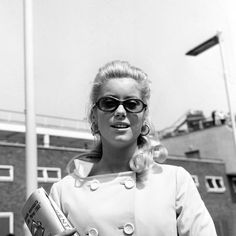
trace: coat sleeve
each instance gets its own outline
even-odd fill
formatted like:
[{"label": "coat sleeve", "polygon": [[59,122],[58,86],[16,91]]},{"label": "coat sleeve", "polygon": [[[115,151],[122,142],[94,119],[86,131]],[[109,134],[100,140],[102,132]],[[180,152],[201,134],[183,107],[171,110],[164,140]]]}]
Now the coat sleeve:
[{"label": "coat sleeve", "polygon": [[186,170],[181,167],[178,167],[176,179],[176,204],[177,220],[177,224],[179,236],[217,236],[213,221],[204,203],[190,174]]},{"label": "coat sleeve", "polygon": [[54,183],[52,186],[49,194],[50,196],[55,202],[62,211],[61,201],[60,200],[60,195],[57,185],[57,183]]}]

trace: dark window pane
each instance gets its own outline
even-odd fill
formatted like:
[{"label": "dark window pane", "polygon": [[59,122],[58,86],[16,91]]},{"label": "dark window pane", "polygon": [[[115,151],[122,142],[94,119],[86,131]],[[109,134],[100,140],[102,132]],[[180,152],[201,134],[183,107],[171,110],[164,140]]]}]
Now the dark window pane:
[{"label": "dark window pane", "polygon": [[222,188],[223,187],[221,183],[221,180],[219,179],[214,180],[216,181],[216,183],[217,187]]},{"label": "dark window pane", "polygon": [[232,181],[232,186],[235,193],[236,193],[236,178],[233,178]]},{"label": "dark window pane", "polygon": [[43,177],[43,171],[42,170],[38,170],[38,177]]},{"label": "dark window pane", "polygon": [[10,176],[10,170],[9,169],[1,168],[0,169],[0,176]]},{"label": "dark window pane", "polygon": [[0,217],[0,230],[1,228],[0,232],[0,236],[4,236],[8,234],[9,232],[9,226],[10,220],[9,222],[9,217]]},{"label": "dark window pane", "polygon": [[213,179],[207,179],[208,184],[210,188],[214,188],[214,186],[212,180]]},{"label": "dark window pane", "polygon": [[57,171],[47,170],[48,177],[51,178],[58,178]]}]

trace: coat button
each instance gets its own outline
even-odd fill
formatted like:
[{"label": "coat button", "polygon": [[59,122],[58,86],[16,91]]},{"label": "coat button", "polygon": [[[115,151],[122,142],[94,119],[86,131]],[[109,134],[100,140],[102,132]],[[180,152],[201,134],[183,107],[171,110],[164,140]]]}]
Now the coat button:
[{"label": "coat button", "polygon": [[131,178],[129,178],[125,180],[124,183],[125,187],[128,189],[130,189],[134,187],[135,185],[135,183],[133,179]]},{"label": "coat button", "polygon": [[97,180],[93,180],[90,184],[90,189],[93,191],[97,190],[99,187],[100,186],[100,182]]},{"label": "coat button", "polygon": [[125,234],[130,235],[132,235],[134,231],[134,225],[131,223],[126,223],[124,226],[123,230]]},{"label": "coat button", "polygon": [[86,235],[91,236],[98,236],[98,230],[95,228],[91,228],[88,230],[88,234]]}]

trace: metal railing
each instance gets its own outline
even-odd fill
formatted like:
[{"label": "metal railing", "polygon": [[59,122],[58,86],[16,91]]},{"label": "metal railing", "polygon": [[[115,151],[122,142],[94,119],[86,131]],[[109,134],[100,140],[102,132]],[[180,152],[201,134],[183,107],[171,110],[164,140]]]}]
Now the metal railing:
[{"label": "metal railing", "polygon": [[[62,117],[45,115],[40,114],[36,114],[36,126],[52,127],[57,128],[69,129],[78,130],[89,130],[89,125],[87,120],[86,119],[80,120]],[[25,113],[23,112],[8,110],[0,109],[0,122],[4,122],[18,124],[25,124]]]}]

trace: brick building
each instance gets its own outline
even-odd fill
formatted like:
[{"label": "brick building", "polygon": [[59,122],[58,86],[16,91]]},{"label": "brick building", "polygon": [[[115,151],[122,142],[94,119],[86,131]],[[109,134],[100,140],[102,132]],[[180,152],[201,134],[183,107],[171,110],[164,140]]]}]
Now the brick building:
[{"label": "brick building", "polygon": [[225,171],[225,165],[223,161],[219,160],[202,159],[200,160],[195,158],[189,159],[184,157],[170,156],[165,163],[181,166],[188,170],[192,176],[197,186],[201,196],[205,203],[214,221],[216,228],[218,236],[231,236],[235,235],[233,225],[234,223],[232,207],[233,205],[231,196],[230,191],[229,183],[226,176]]},{"label": "brick building", "polygon": [[[161,133],[161,142],[165,145],[169,152],[168,154],[189,160],[199,160],[197,161],[206,160],[222,160],[225,165],[224,182],[225,186],[227,186],[228,196],[231,203],[230,205],[232,209],[233,217],[230,227],[233,233],[232,235],[236,235],[236,150],[230,120],[224,119],[215,120],[214,115],[210,119],[205,118],[201,112],[195,112],[183,117],[175,125],[164,132]],[[212,187],[221,185],[219,181],[213,179],[218,176],[210,173],[212,170],[210,167],[206,172],[208,176],[212,176],[212,180],[211,183]],[[223,213],[222,205],[216,205],[214,209],[220,208]],[[222,222],[222,226],[226,227],[227,222]],[[222,193],[219,192],[219,198]],[[229,235],[227,234],[219,234],[222,235]],[[205,178],[206,183],[207,185],[207,180]]]},{"label": "brick building", "polygon": [[[23,223],[23,219],[21,215],[21,210],[26,198],[26,172],[25,165],[26,161],[25,152],[25,134],[24,113],[0,110],[0,192],[0,236],[5,236],[9,233],[13,233],[17,236],[24,236]],[[93,145],[94,138],[90,133],[86,122],[76,120],[45,116],[36,116],[37,120],[38,166],[38,187],[43,186],[47,192],[53,183],[57,181],[67,174],[65,168],[71,158],[80,153],[85,151]]]},{"label": "brick building", "polygon": [[[6,236],[7,233],[13,233],[17,236],[24,236],[23,219],[20,212],[26,199],[25,172],[25,146],[24,141],[25,137],[24,128],[24,123],[19,121],[19,116],[17,120],[8,118],[0,120],[0,216],[0,227],[1,229],[0,236]],[[57,118],[53,117],[37,117],[38,156],[38,186],[43,186],[48,192],[52,183],[57,181],[62,177],[66,175],[65,166],[72,157],[90,148],[93,144],[93,138],[90,134],[89,129],[83,121],[76,125],[73,120],[65,120],[60,119],[60,124],[55,125]],[[233,222],[232,211],[232,201],[229,184],[225,170],[225,163],[221,160],[197,158],[195,157],[190,159],[176,155],[170,155],[166,162],[172,164],[182,166],[188,170],[192,175],[202,197],[214,220],[219,235],[234,236],[232,226]],[[41,122],[38,118],[43,118],[44,122],[47,120],[46,124]],[[49,123],[50,118],[53,125]],[[21,116],[22,114],[14,114]],[[74,123],[69,125],[68,123]]]},{"label": "brick building", "polygon": [[[0,196],[1,200],[0,207],[0,236],[6,236],[10,232],[18,236],[23,236],[23,219],[21,215],[21,210],[26,198],[25,173],[25,145],[9,144],[0,144],[0,169],[2,173],[0,180]],[[48,148],[38,147],[38,186],[43,186],[48,192],[52,183],[59,180],[63,176],[65,175],[65,166],[71,157],[79,153],[78,151],[73,151],[54,148]],[[4,174],[5,180],[2,179]]]}]

